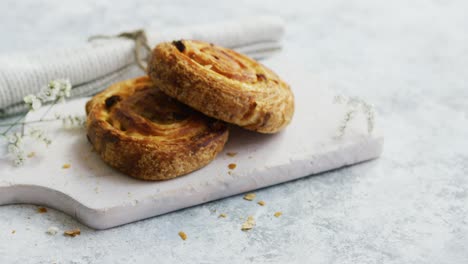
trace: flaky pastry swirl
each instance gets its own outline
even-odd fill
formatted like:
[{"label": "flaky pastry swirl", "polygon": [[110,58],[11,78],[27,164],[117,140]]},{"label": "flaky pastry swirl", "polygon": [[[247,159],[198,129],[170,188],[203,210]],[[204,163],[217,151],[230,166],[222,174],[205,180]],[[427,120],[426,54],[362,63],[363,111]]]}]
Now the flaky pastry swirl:
[{"label": "flaky pastry swirl", "polygon": [[209,116],[238,125],[247,129],[263,133],[273,133],[277,132],[289,124],[294,112],[294,98],[289,86],[272,71],[249,57],[215,45],[199,41],[187,40],[182,40],[169,43],[161,43],[154,49],[149,63],[148,74],[156,85],[165,93]]},{"label": "flaky pastry swirl", "polygon": [[87,120],[87,135],[89,140],[104,161],[113,167],[133,177],[146,180],[165,180],[185,174],[205,166],[221,151],[228,137],[228,131],[226,125],[220,121],[212,119],[178,102],[161,92],[151,81],[148,77],[141,77],[114,84],[94,97],[86,104]]}]

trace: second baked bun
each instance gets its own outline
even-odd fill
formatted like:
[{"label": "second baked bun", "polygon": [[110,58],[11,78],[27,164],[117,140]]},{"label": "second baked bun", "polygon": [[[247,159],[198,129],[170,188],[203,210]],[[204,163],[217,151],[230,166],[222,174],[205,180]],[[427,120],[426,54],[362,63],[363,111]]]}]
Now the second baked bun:
[{"label": "second baked bun", "polygon": [[126,174],[143,180],[165,180],[185,174],[205,166],[221,151],[228,137],[228,131],[226,125],[220,121],[212,119],[174,100],[163,93],[146,76],[117,83],[97,95],[86,104],[87,120],[87,133],[88,139],[105,162]]},{"label": "second baked bun", "polygon": [[263,133],[276,133],[290,123],[294,112],[294,98],[289,86],[273,72],[253,59],[228,49],[204,42],[188,40],[170,42],[158,44],[153,51],[148,70],[148,74],[156,85],[165,93],[209,116],[238,125],[247,129]]}]

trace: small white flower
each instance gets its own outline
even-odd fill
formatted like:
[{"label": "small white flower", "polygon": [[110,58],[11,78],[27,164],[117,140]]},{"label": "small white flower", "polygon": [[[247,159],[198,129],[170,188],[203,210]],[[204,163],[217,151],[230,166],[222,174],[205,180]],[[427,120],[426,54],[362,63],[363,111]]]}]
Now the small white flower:
[{"label": "small white flower", "polygon": [[76,115],[64,115],[56,114],[56,118],[62,121],[63,126],[68,128],[75,127],[81,127],[85,125],[86,123],[86,116]]},{"label": "small white flower", "polygon": [[24,160],[25,160],[24,156],[18,156],[14,161],[14,165],[16,166],[20,166],[24,164]]},{"label": "small white flower", "polygon": [[8,140],[10,144],[13,144],[18,146],[22,145],[22,137],[20,133],[16,133],[8,135]]},{"label": "small white flower", "polygon": [[12,144],[16,143],[17,139],[17,138],[15,134],[10,134],[12,135],[8,135],[8,142]]},{"label": "small white flower", "polygon": [[13,154],[11,155],[16,155],[21,152],[20,151],[20,150],[16,145],[12,144],[9,144],[8,147],[8,153]]},{"label": "small white flower", "polygon": [[52,142],[44,133],[42,130],[38,129],[31,129],[31,130],[29,133],[29,134],[32,138],[42,142],[47,146],[49,146]]},{"label": "small white flower", "polygon": [[69,80],[67,79],[59,79],[54,81],[53,81],[55,86],[59,87],[58,88],[57,98],[65,98],[70,97],[71,93],[71,90],[72,86]]},{"label": "small white flower", "polygon": [[347,98],[345,96],[341,95],[337,95],[333,98],[335,99],[333,100],[335,104],[341,104],[345,102]]},{"label": "small white flower", "polygon": [[31,110],[35,110],[39,109],[42,105],[42,103],[40,99],[34,95],[30,94],[30,95],[25,96],[23,100]]},{"label": "small white flower", "polygon": [[366,116],[367,124],[367,130],[370,135],[373,132],[375,124],[375,111],[372,105],[369,104],[360,98],[354,97],[347,98],[343,96],[339,95],[334,97],[334,103],[339,104],[346,104],[347,108],[348,108],[344,118],[339,128],[338,127],[338,132],[336,138],[340,138],[343,137],[350,121],[354,118],[358,110],[360,109],[362,113]]},{"label": "small white flower", "polygon": [[53,226],[49,227],[46,232],[46,233],[50,235],[56,235],[58,233],[59,229],[57,227]]},{"label": "small white flower", "polygon": [[15,166],[18,166],[23,164],[25,159],[25,153],[23,149],[23,144],[22,137],[19,133],[15,133],[15,134],[9,136],[9,143],[7,147],[8,151],[8,153],[14,157],[14,162]]}]

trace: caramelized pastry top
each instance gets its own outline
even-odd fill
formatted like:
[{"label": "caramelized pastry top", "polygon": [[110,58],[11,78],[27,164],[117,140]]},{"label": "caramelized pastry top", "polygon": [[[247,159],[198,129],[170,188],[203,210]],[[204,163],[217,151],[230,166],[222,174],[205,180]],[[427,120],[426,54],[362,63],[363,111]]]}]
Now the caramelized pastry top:
[{"label": "caramelized pastry top", "polygon": [[[88,129],[88,138],[106,162],[131,175],[139,178],[152,179],[170,178],[174,175],[184,174],[193,169],[205,164],[215,156],[218,149],[221,150],[227,138],[227,126],[221,122],[208,117],[180,103],[164,94],[146,77],[143,77],[115,84],[99,94],[86,104],[86,108],[88,115],[87,125]],[[154,164],[149,163],[144,166],[137,167],[138,162],[145,158],[145,155],[153,158]],[[166,162],[171,163],[165,169],[157,166]],[[181,167],[173,173],[168,170],[175,166]],[[183,156],[200,155],[195,160]],[[203,152],[207,146],[214,146],[207,153]],[[166,175],[156,175],[158,170],[164,171]],[[146,171],[144,176],[139,176],[142,170]],[[111,164],[119,159],[118,165]],[[108,152],[112,148],[116,149],[112,152]]]},{"label": "caramelized pastry top", "polygon": [[235,51],[204,42],[191,40],[181,40],[170,43],[161,43],[154,50],[149,66],[149,74],[153,81],[167,94],[209,116],[228,122],[233,123],[248,129],[265,133],[274,133],[285,127],[291,120],[294,110],[294,98],[289,86],[284,82],[273,72],[256,61]]}]

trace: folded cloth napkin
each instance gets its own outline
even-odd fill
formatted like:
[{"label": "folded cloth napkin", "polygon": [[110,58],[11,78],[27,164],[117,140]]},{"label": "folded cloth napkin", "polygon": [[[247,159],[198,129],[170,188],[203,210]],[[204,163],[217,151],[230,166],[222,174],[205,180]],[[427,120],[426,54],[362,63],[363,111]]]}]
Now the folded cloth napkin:
[{"label": "folded cloth napkin", "polygon": [[[135,65],[135,41],[123,38],[107,38],[92,41],[75,48],[36,52],[32,54],[10,54],[0,55],[0,117],[15,114],[26,110],[23,101],[23,97],[28,94],[35,94],[51,80],[61,78],[68,78],[73,86],[72,97],[85,96],[95,94],[115,82],[143,74],[142,70]],[[156,30],[146,30],[148,41],[151,48],[161,41],[171,41],[175,39],[195,39],[210,42],[236,50],[257,59],[265,58],[281,48],[281,41],[284,31],[284,22],[278,17],[257,17],[238,20],[190,27]]]}]

